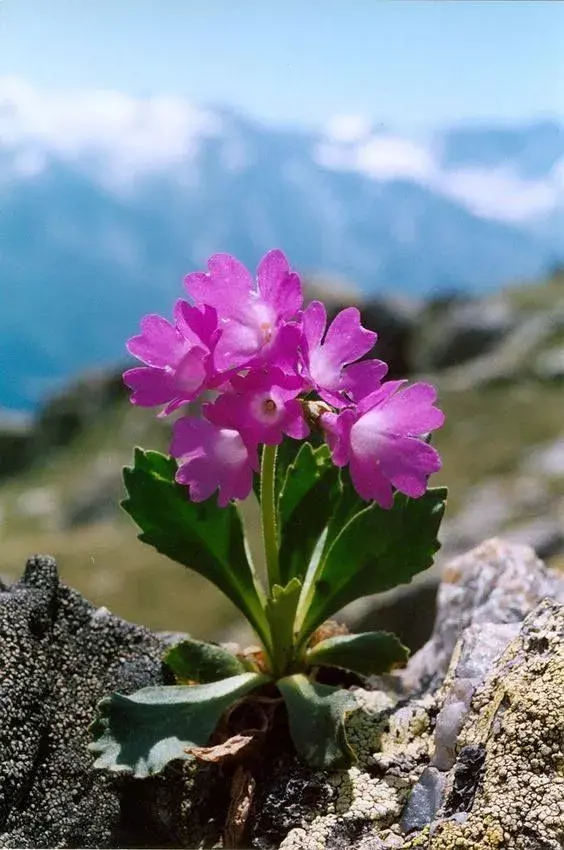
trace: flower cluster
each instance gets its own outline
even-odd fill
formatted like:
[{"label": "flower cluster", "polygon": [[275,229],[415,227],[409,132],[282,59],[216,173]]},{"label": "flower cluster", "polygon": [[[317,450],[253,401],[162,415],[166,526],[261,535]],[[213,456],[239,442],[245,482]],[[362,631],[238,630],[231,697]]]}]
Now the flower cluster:
[{"label": "flower cluster", "polygon": [[304,309],[300,280],[280,250],[272,250],[259,263],[256,283],[247,269],[231,255],[217,254],[208,260],[208,272],[191,273],[184,279],[189,299],[176,302],[173,323],[155,314],[144,317],[140,334],[129,340],[127,350],[145,365],[125,371],[124,380],[132,392],[131,402],[144,406],[162,406],[164,416],[205,394],[211,400],[202,404],[202,416],[182,416],[175,421],[170,452],[179,462],[177,481],[188,487],[191,500],[204,501],[218,489],[218,504],[224,506],[232,499],[244,499],[250,492],[261,445],[278,445],[286,436],[301,440],[309,434],[313,410],[318,410],[316,421],[325,437],[337,466],[349,465],[352,482],[361,497],[391,508],[394,488],[415,499],[425,493],[428,476],[440,468],[439,456],[423,437],[443,424],[443,414],[434,404],[437,394],[431,385],[419,383],[406,387],[406,381],[384,381],[388,366],[377,359],[362,360],[374,346],[377,335],[361,326],[359,311],[352,306],[341,311],[327,327],[327,314],[322,302],[314,301]]}]

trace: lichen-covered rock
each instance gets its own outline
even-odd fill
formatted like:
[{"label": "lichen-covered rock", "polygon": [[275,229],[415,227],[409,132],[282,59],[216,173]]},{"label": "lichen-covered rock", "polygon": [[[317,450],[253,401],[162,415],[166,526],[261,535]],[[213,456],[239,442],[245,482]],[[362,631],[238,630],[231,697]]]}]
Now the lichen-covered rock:
[{"label": "lichen-covered rock", "polygon": [[[485,683],[477,689],[470,710],[458,739],[459,759],[450,780],[450,787],[444,808],[446,814],[468,812],[467,819],[439,821],[429,846],[436,850],[485,850],[503,848],[519,850],[560,850],[564,845],[564,607],[551,600],[545,600],[529,615],[519,633],[498,659]],[[464,752],[477,754],[465,773],[459,767]]]},{"label": "lichen-covered rock", "polygon": [[351,717],[349,731],[361,753],[357,767],[327,779],[325,788],[334,790],[329,803],[318,804],[278,845],[286,850],[388,850],[392,848],[438,850],[554,850],[564,845],[564,581],[544,567],[530,548],[492,540],[450,563],[439,593],[437,622],[433,637],[398,677],[372,681],[375,690],[356,692],[367,710]]},{"label": "lichen-covered rock", "polygon": [[144,628],[128,624],[89,604],[78,594],[60,584],[53,559],[36,557],[29,560],[23,579],[9,588],[0,589],[0,847],[116,847],[121,828],[121,797],[114,784],[99,772],[92,772],[92,758],[87,749],[88,731],[96,701],[115,688],[127,693],[160,680],[161,641]]}]

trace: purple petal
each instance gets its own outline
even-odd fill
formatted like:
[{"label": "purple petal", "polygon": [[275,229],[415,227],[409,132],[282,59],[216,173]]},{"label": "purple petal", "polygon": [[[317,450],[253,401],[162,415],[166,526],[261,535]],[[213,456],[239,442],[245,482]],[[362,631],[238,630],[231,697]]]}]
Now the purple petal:
[{"label": "purple petal", "polygon": [[303,331],[308,348],[310,352],[320,346],[327,322],[327,317],[325,308],[322,302],[316,301],[312,301],[304,311],[302,315]]},{"label": "purple petal", "polygon": [[216,370],[222,372],[246,365],[255,355],[261,346],[261,339],[257,328],[233,319],[223,326],[221,335],[215,348],[213,357]]},{"label": "purple petal", "polygon": [[332,363],[337,364],[341,367],[358,359],[370,351],[377,339],[377,334],[362,327],[360,320],[360,311],[355,307],[349,307],[339,312],[329,327],[323,345],[327,357]]},{"label": "purple petal", "polygon": [[127,348],[130,353],[148,365],[161,368],[175,364],[182,355],[184,348],[184,340],[173,325],[164,318],[158,315],[151,314],[144,317],[141,322],[142,333],[131,338],[127,344]]},{"label": "purple petal", "polygon": [[123,376],[124,383],[132,390],[131,401],[134,404],[147,407],[157,406],[170,401],[175,395],[174,385],[170,374],[164,370],[147,367],[136,367],[125,372]]},{"label": "purple petal", "polygon": [[352,364],[344,368],[343,377],[343,390],[347,392],[351,398],[357,401],[369,395],[379,389],[382,380],[388,372],[388,365],[382,361],[378,360],[368,360],[361,362]]},{"label": "purple petal", "polygon": [[380,459],[380,467],[383,473],[392,483],[399,490],[410,497],[417,498],[423,495],[427,488],[427,477],[441,468],[441,462],[438,452],[431,446],[419,439],[411,437],[398,437],[386,435],[382,440]]},{"label": "purple petal", "polygon": [[180,362],[177,367],[174,374],[174,383],[177,395],[181,396],[187,401],[193,400],[204,388],[207,376],[207,360],[210,358],[208,352],[198,347],[194,347],[188,352]]},{"label": "purple petal", "polygon": [[408,435],[420,435],[441,427],[445,418],[443,412],[437,408],[432,406],[438,396],[436,390],[432,385],[421,383],[416,383],[390,397],[383,407],[385,414],[385,430],[390,433]]},{"label": "purple petal", "polygon": [[373,392],[361,399],[358,403],[356,408],[359,415],[363,415],[374,408],[379,406],[383,406],[387,399],[395,393],[396,391],[407,383],[406,378],[393,381],[388,381],[383,384]]},{"label": "purple petal", "polygon": [[390,509],[393,504],[393,491],[390,483],[379,469],[376,463],[368,463],[351,457],[350,469],[351,477],[354,486],[360,496],[367,501],[375,500],[383,509]]},{"label": "purple petal", "polygon": [[170,451],[173,456],[179,458],[180,462],[176,477],[177,481],[188,486],[191,498],[195,501],[200,501],[210,496],[215,490],[219,490],[218,504],[224,507],[232,498],[246,498],[252,486],[252,472],[257,459],[255,451],[248,449],[237,431],[218,427],[207,420],[184,417],[175,423]]},{"label": "purple petal", "polygon": [[217,331],[218,323],[216,310],[205,305],[201,308],[192,306],[183,299],[178,299],[175,305],[174,312],[176,327],[183,337],[193,344],[203,344],[209,348]]},{"label": "purple petal", "polygon": [[247,306],[250,294],[254,292],[254,282],[248,270],[234,257],[228,254],[215,254],[208,260],[209,274],[197,273],[186,275],[184,282],[186,287],[195,304],[200,306],[207,305],[216,309],[220,317],[227,317],[240,314],[241,309]]},{"label": "purple petal", "polygon": [[321,424],[326,441],[331,451],[334,464],[339,467],[345,466],[349,462],[350,456],[350,437],[351,429],[356,420],[356,413],[352,410],[348,409],[339,414],[328,413],[321,416]]},{"label": "purple petal", "polygon": [[267,253],[262,259],[258,267],[257,273],[258,289],[263,299],[273,306],[279,318],[291,319],[302,306],[303,298],[300,280],[298,275],[290,271],[289,265],[282,251],[275,249]]}]

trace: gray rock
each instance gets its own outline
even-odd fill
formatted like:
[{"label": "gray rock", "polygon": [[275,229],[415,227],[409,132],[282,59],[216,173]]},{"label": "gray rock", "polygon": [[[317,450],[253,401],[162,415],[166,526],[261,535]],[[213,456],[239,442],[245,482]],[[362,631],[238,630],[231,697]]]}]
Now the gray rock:
[{"label": "gray rock", "polygon": [[564,380],[564,347],[554,348],[540,354],[535,361],[535,371],[539,378],[551,381],[559,381]]},{"label": "gray rock", "polygon": [[528,473],[537,475],[540,474],[548,478],[553,478],[564,477],[564,437],[562,437],[547,445],[542,445],[527,453],[527,456],[523,463],[523,469]]},{"label": "gray rock", "polygon": [[403,811],[400,821],[401,831],[407,834],[423,828],[433,821],[442,801],[445,782],[445,775],[434,766],[425,768],[413,790]]},{"label": "gray rock", "polygon": [[474,624],[483,629],[492,625],[521,623],[530,611],[546,597],[564,602],[564,582],[556,574],[545,568],[533,550],[527,546],[507,543],[493,538],[467,553],[452,560],[444,569],[438,596],[438,612],[434,633],[426,645],[414,655],[404,675],[406,688],[416,691],[428,680],[439,684],[446,674],[457,643],[463,632]]},{"label": "gray rock", "polygon": [[497,346],[516,325],[517,315],[510,302],[502,293],[501,294],[487,300],[466,300],[459,298],[446,303],[442,309],[431,302],[427,309],[428,321],[423,323],[424,331],[418,341],[416,349],[418,368],[424,371],[442,369],[464,363],[474,358],[489,352]]},{"label": "gray rock", "polygon": [[51,558],[34,557],[28,562],[23,579],[0,593],[0,653],[2,673],[0,688],[0,847],[113,847],[121,840],[121,797],[112,781],[99,772],[92,772],[92,758],[87,750],[88,732],[96,702],[114,688],[126,692],[160,681],[162,645],[147,629],[126,623],[111,615],[97,616],[97,610],[78,594],[59,584],[55,562]]}]

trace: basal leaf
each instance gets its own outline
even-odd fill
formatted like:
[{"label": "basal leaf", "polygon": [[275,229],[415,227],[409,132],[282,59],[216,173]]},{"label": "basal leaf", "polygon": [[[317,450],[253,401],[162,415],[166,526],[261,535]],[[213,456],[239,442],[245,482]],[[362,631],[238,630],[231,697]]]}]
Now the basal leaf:
[{"label": "basal leaf", "polygon": [[98,706],[98,716],[91,728],[94,740],[89,749],[98,754],[94,767],[132,773],[138,778],[159,772],[172,760],[188,758],[187,748],[206,745],[223,713],[237,700],[269,681],[269,677],[253,673],[244,673],[214,683],[190,686],[168,686],[144,688],[129,696],[116,693],[102,700]]},{"label": "basal leaf", "polygon": [[296,674],[279,680],[277,685],[283,696],[287,708],[291,735],[299,756],[313,768],[328,770],[347,768],[355,761],[355,754],[348,742],[345,727],[345,717],[358,706],[352,692],[343,689],[312,682],[304,674]]},{"label": "basal leaf", "polygon": [[179,685],[190,682],[207,683],[213,682],[249,671],[244,664],[231,653],[217,645],[191,639],[187,639],[177,644],[168,650],[163,660],[173,672]]},{"label": "basal leaf", "polygon": [[284,587],[275,584],[272,589],[272,595],[267,601],[267,614],[271,629],[274,660],[280,670],[284,670],[291,658],[294,646],[294,632],[295,616],[303,584],[295,577]]},{"label": "basal leaf", "polygon": [[282,582],[287,582],[294,576],[303,579],[315,547],[323,531],[329,522],[340,494],[338,469],[332,464],[329,450],[326,444],[314,449],[310,443],[306,442],[301,447],[293,462],[288,465],[278,501],[278,522],[280,541],[279,563]]},{"label": "basal leaf", "polygon": [[307,664],[314,666],[327,666],[336,667],[348,670],[364,675],[372,675],[386,673],[396,667],[405,665],[409,655],[409,650],[403,646],[396,636],[387,632],[378,631],[349,635],[338,635],[319,642],[306,653],[305,660]]},{"label": "basal leaf", "polygon": [[446,488],[429,489],[420,499],[409,499],[401,494],[396,494],[392,509],[386,511],[373,502],[352,517],[322,554],[315,575],[308,588],[304,606],[299,607],[300,637],[302,642],[323,622],[349,603],[361,597],[385,591],[400,584],[409,582],[415,575],[431,566],[434,554],[441,547],[436,536],[445,510]]},{"label": "basal leaf", "polygon": [[177,467],[175,460],[157,452],[136,448],[133,467],[124,469],[124,481],[129,496],[121,504],[141,529],[140,539],[153,546],[161,553],[202,575],[218,587],[242,612],[268,647],[269,641],[268,625],[264,614],[261,592],[246,555],[243,530],[240,517],[234,504],[221,509],[213,498],[197,504],[188,499],[186,489],[175,482],[174,478]]}]

